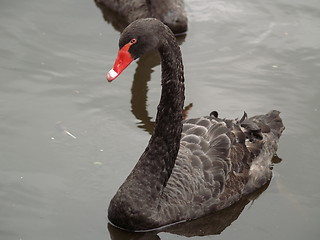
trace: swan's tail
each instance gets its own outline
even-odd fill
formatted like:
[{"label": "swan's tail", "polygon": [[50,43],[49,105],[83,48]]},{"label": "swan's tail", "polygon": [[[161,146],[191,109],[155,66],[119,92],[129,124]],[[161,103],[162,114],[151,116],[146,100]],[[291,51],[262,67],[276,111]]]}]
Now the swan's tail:
[{"label": "swan's tail", "polygon": [[267,132],[271,131],[278,139],[280,137],[285,128],[283,124],[282,120],[279,115],[281,113],[280,112],[276,110],[273,110],[264,115],[255,116],[251,118],[250,119],[258,125],[262,132]]},{"label": "swan's tail", "polygon": [[244,191],[245,194],[249,193],[259,188],[265,184],[270,180],[272,176],[272,172],[270,167],[272,163],[271,159],[277,151],[277,144],[280,137],[282,133],[285,128],[279,115],[280,111],[273,110],[264,115],[260,115],[252,117],[248,119],[243,120],[242,126],[246,129],[245,134],[251,134],[255,140],[254,142],[249,141],[245,143],[249,151],[250,152],[255,154],[255,157],[254,157],[250,167],[249,178]]}]

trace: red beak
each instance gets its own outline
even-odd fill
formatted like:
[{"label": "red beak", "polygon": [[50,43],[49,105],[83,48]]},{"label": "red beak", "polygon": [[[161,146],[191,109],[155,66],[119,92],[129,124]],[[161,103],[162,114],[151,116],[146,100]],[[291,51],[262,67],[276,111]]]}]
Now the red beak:
[{"label": "red beak", "polygon": [[110,82],[112,81],[119,76],[124,69],[134,60],[128,50],[131,45],[130,43],[129,43],[125,45],[119,50],[117,58],[112,69],[108,72],[107,76],[107,80]]}]

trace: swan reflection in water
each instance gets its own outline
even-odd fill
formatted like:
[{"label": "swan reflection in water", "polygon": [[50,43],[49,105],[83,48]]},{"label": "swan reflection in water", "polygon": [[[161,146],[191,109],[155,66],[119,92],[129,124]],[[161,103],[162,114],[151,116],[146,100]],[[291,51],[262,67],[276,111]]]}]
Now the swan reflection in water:
[{"label": "swan reflection in water", "polygon": [[[112,240],[158,240],[162,239],[158,235],[158,233],[165,232],[182,236],[187,237],[218,235],[220,234],[236,220],[244,209],[246,205],[250,203],[252,204],[269,186],[270,182],[269,182],[263,186],[259,189],[252,193],[243,197],[237,202],[229,207],[222,210],[201,218],[194,220],[182,223],[176,224],[171,226],[148,232],[128,232],[115,227],[109,223],[108,223],[107,227],[109,231],[110,236]],[[273,163],[279,163],[281,160],[281,158],[274,156],[272,160]]]},{"label": "swan reflection in water", "polygon": [[[143,129],[151,135],[153,131],[155,123],[149,115],[147,108],[147,96],[148,88],[147,84],[151,79],[151,75],[153,71],[152,69],[156,66],[160,64],[160,58],[158,52],[153,51],[141,57],[137,62],[137,66],[132,85],[131,91],[132,95],[131,102],[131,110],[134,116],[139,120],[138,127]],[[186,119],[189,111],[194,104],[190,103],[184,107],[183,115],[183,119]]]}]

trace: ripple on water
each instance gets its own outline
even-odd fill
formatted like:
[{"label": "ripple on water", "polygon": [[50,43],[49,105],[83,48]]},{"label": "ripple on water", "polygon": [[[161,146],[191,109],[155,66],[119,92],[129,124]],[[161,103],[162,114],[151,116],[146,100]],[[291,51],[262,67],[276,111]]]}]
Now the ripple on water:
[{"label": "ripple on water", "polygon": [[238,4],[234,2],[220,1],[206,1],[190,0],[185,3],[189,21],[194,22],[217,21],[217,22],[226,20],[231,17],[235,17],[244,14],[243,4]]}]

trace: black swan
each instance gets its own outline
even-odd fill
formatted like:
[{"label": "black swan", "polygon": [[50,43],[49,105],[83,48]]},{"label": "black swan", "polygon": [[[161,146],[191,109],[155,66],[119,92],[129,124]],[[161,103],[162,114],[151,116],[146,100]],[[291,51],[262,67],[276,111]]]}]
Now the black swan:
[{"label": "black swan", "polygon": [[124,21],[128,24],[138,19],[145,18],[153,17],[158,19],[170,27],[171,30],[176,34],[178,34],[186,32],[188,27],[187,18],[184,6],[183,0],[94,0],[99,4],[103,4],[107,7],[121,16]]},{"label": "black swan", "polygon": [[271,160],[277,149],[277,142],[284,128],[278,111],[273,110],[266,114],[248,118],[246,114],[239,120],[233,120],[219,119],[216,112],[208,116],[182,121],[182,113],[184,101],[184,77],[182,59],[180,49],[173,34],[168,27],[156,19],[147,18],[134,21],[124,30],[119,41],[119,52],[113,67],[108,73],[107,80],[111,82],[135,59],[147,52],[155,49],[159,51],[161,57],[162,75],[162,90],[160,102],[158,107],[154,132],[145,150],[134,168],[111,201],[108,210],[108,217],[111,223],[120,228],[133,231],[143,231],[197,218],[227,207],[235,203],[243,196],[261,187],[272,178]]}]

